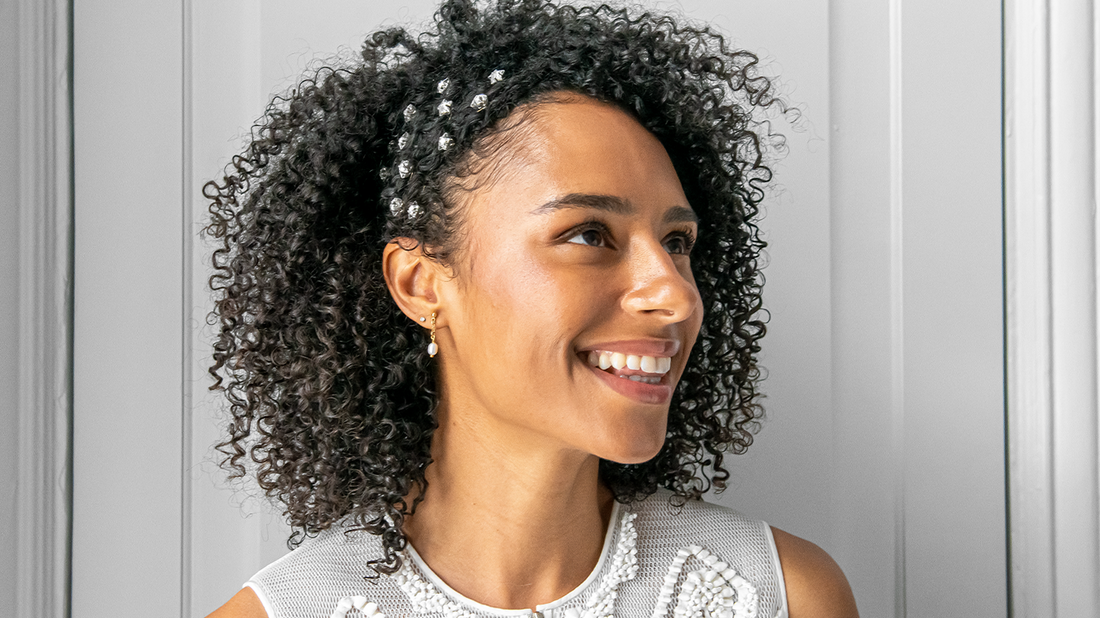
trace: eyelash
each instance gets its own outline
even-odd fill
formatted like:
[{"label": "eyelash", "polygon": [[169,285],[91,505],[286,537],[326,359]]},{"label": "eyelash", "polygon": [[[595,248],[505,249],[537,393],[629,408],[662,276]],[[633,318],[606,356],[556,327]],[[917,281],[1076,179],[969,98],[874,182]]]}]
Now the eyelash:
[{"label": "eyelash", "polygon": [[[611,234],[609,228],[602,222],[595,219],[591,219],[572,229],[565,235],[567,241],[590,231],[595,231],[601,234],[604,246],[608,245]],[[667,238],[665,242],[674,238],[679,239],[684,243],[684,250],[676,254],[685,255],[690,255],[696,241],[695,235],[688,229],[672,232]]]},{"label": "eyelash", "polygon": [[690,231],[684,230],[671,233],[668,239],[678,238],[682,240],[684,244],[684,251],[681,253],[685,255],[690,255],[696,242],[696,236]]},{"label": "eyelash", "polygon": [[600,233],[605,246],[607,245],[611,235],[609,229],[605,224],[598,220],[588,220],[581,224],[571,229],[565,236],[566,240],[568,241],[589,231],[595,231]]}]

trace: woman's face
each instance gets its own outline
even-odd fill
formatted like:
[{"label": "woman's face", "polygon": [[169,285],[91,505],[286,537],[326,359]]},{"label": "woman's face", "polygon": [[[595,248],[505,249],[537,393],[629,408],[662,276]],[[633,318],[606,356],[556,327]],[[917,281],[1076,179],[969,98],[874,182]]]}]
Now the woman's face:
[{"label": "woman's face", "polygon": [[464,235],[455,276],[441,288],[440,305],[446,328],[440,331],[443,405],[453,422],[473,423],[481,434],[520,448],[572,449],[622,463],[644,462],[657,454],[664,442],[670,399],[701,326],[702,306],[690,266],[690,249],[698,226],[667,153],[657,139],[626,114],[610,106],[579,97],[571,102],[544,103],[530,119],[491,181],[464,196]]}]

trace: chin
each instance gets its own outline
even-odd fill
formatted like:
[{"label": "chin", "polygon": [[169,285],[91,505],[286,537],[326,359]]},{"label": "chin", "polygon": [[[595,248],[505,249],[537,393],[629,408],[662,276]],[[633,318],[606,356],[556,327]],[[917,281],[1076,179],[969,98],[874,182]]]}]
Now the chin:
[{"label": "chin", "polygon": [[663,446],[665,439],[665,433],[663,429],[660,433],[640,435],[639,433],[623,433],[618,436],[597,454],[603,459],[622,464],[638,464],[647,462],[657,456]]}]

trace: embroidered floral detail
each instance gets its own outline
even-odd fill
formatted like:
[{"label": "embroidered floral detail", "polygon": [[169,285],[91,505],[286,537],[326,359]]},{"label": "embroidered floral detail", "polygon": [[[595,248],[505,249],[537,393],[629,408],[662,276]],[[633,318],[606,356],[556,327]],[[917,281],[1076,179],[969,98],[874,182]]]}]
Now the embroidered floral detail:
[{"label": "embroidered floral detail", "polygon": [[[700,546],[694,545],[680,550],[670,566],[659,593],[657,602],[651,618],[664,618],[668,615],[668,608],[674,599],[676,603],[671,614],[673,618],[756,618],[759,610],[759,596],[755,586],[746,580],[731,566]],[[690,572],[680,581],[687,560],[693,557],[704,564],[701,568]],[[678,582],[680,592],[674,596]]]},{"label": "embroidered floral detail", "polygon": [[476,94],[471,102],[470,107],[480,112],[485,110],[487,106],[488,102],[488,98],[486,94]]},{"label": "embroidered floral detail", "polygon": [[447,618],[477,618],[475,614],[468,611],[456,601],[450,599],[424,578],[410,566],[410,560],[405,556],[401,569],[393,576],[398,585],[408,598],[415,611],[422,614],[435,613],[443,614]]},{"label": "embroidered floral detail", "polygon": [[386,618],[384,613],[379,610],[376,603],[369,602],[367,598],[360,596],[355,596],[351,597],[345,597],[339,601],[330,618],[345,618],[351,609],[357,609],[364,618]]},{"label": "embroidered floral detail", "polygon": [[452,139],[449,134],[445,133],[441,135],[438,141],[438,149],[441,151],[445,151],[449,149],[454,143],[453,137]]},{"label": "embroidered floral detail", "polygon": [[438,105],[437,110],[440,117],[445,116],[451,113],[452,104],[453,104],[451,100],[444,100]]},{"label": "embroidered floral detail", "polygon": [[403,115],[406,122],[411,121],[417,112],[415,107],[411,103],[403,110]]},{"label": "embroidered floral detail", "polygon": [[504,70],[498,69],[490,73],[489,78],[490,84],[495,84],[503,80],[504,76]]},{"label": "embroidered floral detail", "polygon": [[612,558],[610,569],[601,580],[594,593],[589,596],[580,614],[581,618],[611,618],[614,614],[614,604],[618,594],[618,588],[624,582],[634,579],[638,571],[636,546],[637,534],[633,523],[637,515],[633,513],[625,513],[621,519],[618,543]]}]

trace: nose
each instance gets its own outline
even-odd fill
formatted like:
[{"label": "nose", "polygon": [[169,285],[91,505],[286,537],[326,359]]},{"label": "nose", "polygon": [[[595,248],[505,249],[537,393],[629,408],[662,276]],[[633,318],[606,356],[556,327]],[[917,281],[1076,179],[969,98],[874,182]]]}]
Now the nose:
[{"label": "nose", "polygon": [[677,323],[685,320],[700,308],[701,300],[696,286],[690,272],[686,266],[678,266],[673,257],[658,242],[654,245],[638,249],[627,263],[631,276],[631,287],[622,299],[622,305],[628,312],[644,314],[658,318],[664,323]]}]

